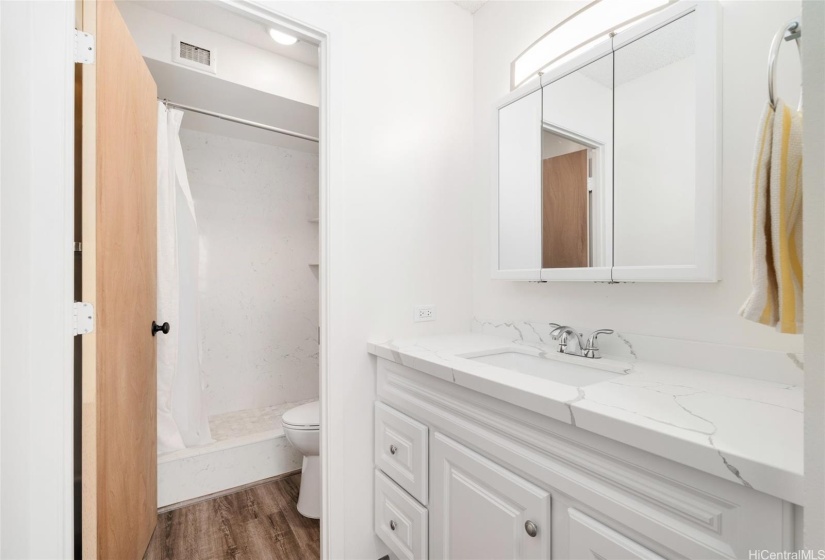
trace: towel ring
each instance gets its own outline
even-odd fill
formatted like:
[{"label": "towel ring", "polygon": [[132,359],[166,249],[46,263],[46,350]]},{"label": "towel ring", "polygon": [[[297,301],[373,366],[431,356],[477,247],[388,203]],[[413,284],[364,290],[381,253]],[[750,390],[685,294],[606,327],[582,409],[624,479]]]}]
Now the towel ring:
[{"label": "towel ring", "polygon": [[[770,49],[768,63],[768,92],[770,104],[772,108],[776,109],[775,86],[775,73],[779,50],[783,41],[789,41],[794,40],[801,56],[801,26],[800,22],[796,20],[792,20],[780,29],[774,37]],[[802,106],[802,94],[800,91],[799,106],[800,111]]]}]

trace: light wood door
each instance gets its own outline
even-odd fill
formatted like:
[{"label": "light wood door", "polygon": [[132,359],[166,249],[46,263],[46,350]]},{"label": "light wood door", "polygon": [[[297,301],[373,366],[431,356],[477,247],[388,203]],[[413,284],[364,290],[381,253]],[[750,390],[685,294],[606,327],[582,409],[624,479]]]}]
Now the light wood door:
[{"label": "light wood door", "polygon": [[83,558],[128,560],[142,558],[157,520],[156,393],[156,351],[151,326],[156,310],[156,151],[157,113],[156,86],[113,1],[103,0],[97,2],[82,0],[82,28],[96,37],[96,63],[82,65],[82,268],[83,300],[93,303],[96,311],[96,330],[83,337],[83,477]]},{"label": "light wood door", "polygon": [[664,560],[664,558],[644,547],[634,541],[577,510],[570,508],[568,512],[569,530],[569,560]]},{"label": "light wood door", "polygon": [[588,266],[588,194],[587,176],[588,160],[587,149],[548,158],[542,160],[542,268],[575,268]]},{"label": "light wood door", "polygon": [[[431,440],[430,531],[430,559],[463,560],[549,559],[551,555],[551,498],[549,493],[440,433],[435,433]],[[527,522],[532,523],[536,530],[534,537],[527,533]]]}]

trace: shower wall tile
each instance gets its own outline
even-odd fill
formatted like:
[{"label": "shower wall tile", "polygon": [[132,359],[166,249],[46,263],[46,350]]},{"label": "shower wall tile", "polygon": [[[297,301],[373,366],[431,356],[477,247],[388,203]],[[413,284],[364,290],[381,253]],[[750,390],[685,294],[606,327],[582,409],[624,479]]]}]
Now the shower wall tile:
[{"label": "shower wall tile", "polygon": [[309,264],[318,260],[318,225],[307,220],[307,202],[318,188],[318,155],[183,129],[181,139],[198,222],[200,241],[199,287],[201,360],[209,415],[317,398],[318,394],[318,281]]}]

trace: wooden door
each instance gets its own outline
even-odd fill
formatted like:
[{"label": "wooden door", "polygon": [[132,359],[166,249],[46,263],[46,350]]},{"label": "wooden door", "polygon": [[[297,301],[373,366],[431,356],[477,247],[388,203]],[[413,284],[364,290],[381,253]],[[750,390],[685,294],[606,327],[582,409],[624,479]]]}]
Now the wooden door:
[{"label": "wooden door", "polygon": [[569,550],[568,559],[573,560],[664,560],[664,558],[609,527],[572,508],[568,510],[569,532]]},{"label": "wooden door", "polygon": [[96,63],[82,65],[82,268],[83,300],[93,303],[96,313],[95,331],[83,337],[83,409],[82,414],[83,558],[128,560],[142,558],[157,520],[156,393],[156,351],[151,326],[156,310],[156,167],[157,99],[155,83],[112,0],[82,1],[82,29],[96,37]]},{"label": "wooden door", "polygon": [[[549,559],[551,555],[551,497],[547,492],[440,433],[435,433],[431,440],[430,515],[430,559],[463,560]],[[532,523],[536,530],[534,536],[527,533],[527,522]]]},{"label": "wooden door", "polygon": [[587,177],[588,172],[587,149],[549,158],[542,160],[542,268],[575,268],[588,266],[588,211],[589,207]]}]

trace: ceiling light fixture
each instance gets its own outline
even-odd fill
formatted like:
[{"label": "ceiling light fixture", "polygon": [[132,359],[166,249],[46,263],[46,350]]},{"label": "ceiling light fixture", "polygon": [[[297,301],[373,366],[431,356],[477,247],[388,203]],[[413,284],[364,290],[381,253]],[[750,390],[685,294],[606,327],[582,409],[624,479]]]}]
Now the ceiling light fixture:
[{"label": "ceiling light fixture", "polygon": [[280,44],[288,46],[293,45],[298,42],[298,38],[270,27],[269,32],[270,37],[275,41]]},{"label": "ceiling light fixture", "polygon": [[592,45],[595,41],[608,37],[611,33],[662,9],[678,0],[595,0],[563,21],[545,34],[518,56],[511,65],[511,90],[516,88],[541,72],[575,55],[583,47]]}]

